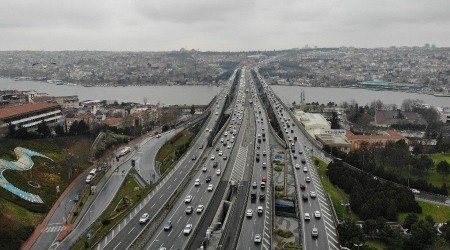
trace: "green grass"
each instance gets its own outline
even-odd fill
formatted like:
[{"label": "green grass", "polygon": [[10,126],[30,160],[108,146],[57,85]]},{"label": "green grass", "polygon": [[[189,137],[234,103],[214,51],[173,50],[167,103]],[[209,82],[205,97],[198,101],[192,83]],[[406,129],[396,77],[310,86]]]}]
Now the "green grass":
[{"label": "green grass", "polygon": [[168,140],[158,152],[156,156],[156,161],[161,162],[162,164],[160,168],[161,175],[171,168],[172,165],[175,160],[175,151],[180,148],[184,145],[190,142],[190,140],[193,135],[189,130],[185,130],[181,132],[182,136],[175,136],[176,140]]},{"label": "green grass", "polygon": [[[445,222],[450,219],[450,206],[437,205],[437,204],[422,201],[418,201],[418,203],[422,208],[422,212],[419,216],[420,220],[424,218],[428,215],[432,216],[433,218],[436,222]],[[407,213],[399,213],[399,222],[403,223],[407,215]]]},{"label": "green grass", "polygon": [[392,249],[391,247],[382,241],[378,240],[369,240],[365,242],[367,245],[375,249],[379,250],[388,249]]},{"label": "green grass", "polygon": [[[325,162],[321,161],[314,157],[313,156],[313,161],[314,163],[317,159],[319,162],[319,167],[318,171],[324,188],[326,193],[329,194],[337,215],[340,220],[342,220],[346,210],[345,206],[342,206],[341,203],[342,200],[348,201],[350,200],[349,195],[344,192],[343,190],[336,186],[332,184],[326,174],[326,170],[327,166]],[[352,212],[351,217],[356,220],[359,220],[358,216]]]},{"label": "green grass", "polygon": [[[102,238],[113,228],[115,224],[123,219],[134,207],[137,204],[150,192],[153,187],[154,186],[150,185],[145,188],[140,188],[140,185],[136,181],[134,177],[135,170],[131,169],[129,174],[124,178],[126,178],[124,182],[116,195],[112,201],[99,218],[94,224],[91,229],[92,237],[89,241],[85,235],[70,249],[83,249],[86,241],[92,244]],[[119,211],[115,211],[116,206],[121,203],[123,197],[130,199],[131,203],[126,209]],[[109,220],[109,224],[105,225],[101,223],[106,220]],[[139,186],[139,191],[134,189]]]},{"label": "green grass", "polygon": [[450,153],[438,153],[434,154],[428,154],[427,156],[431,158],[434,162],[436,164],[437,164],[441,161],[445,161],[444,160],[448,162],[449,164],[450,162]]}]

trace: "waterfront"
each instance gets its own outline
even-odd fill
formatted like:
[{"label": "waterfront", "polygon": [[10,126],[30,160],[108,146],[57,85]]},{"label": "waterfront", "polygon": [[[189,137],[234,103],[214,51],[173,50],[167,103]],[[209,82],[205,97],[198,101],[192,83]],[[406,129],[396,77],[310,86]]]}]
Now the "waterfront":
[{"label": "waterfront", "polygon": [[[201,105],[208,104],[213,97],[220,91],[220,87],[210,86],[137,86],[115,87],[90,87],[76,86],[58,85],[35,81],[15,81],[11,79],[0,78],[0,89],[33,90],[55,96],[74,95],[78,95],[80,101],[87,100],[116,100],[120,102],[132,102],[143,103],[146,97],[149,104],[196,104]],[[300,102],[300,92],[304,89],[306,102],[313,102],[326,103],[330,101],[339,104],[345,101],[349,102],[353,100],[360,104],[367,104],[374,100],[380,99],[384,104],[396,104],[399,108],[405,98],[418,99],[422,100],[426,103],[435,106],[450,106],[450,97],[437,97],[430,95],[414,93],[387,91],[375,91],[366,89],[336,88],[306,87],[273,85],[272,88],[275,92],[285,103],[290,104],[294,101]]]}]

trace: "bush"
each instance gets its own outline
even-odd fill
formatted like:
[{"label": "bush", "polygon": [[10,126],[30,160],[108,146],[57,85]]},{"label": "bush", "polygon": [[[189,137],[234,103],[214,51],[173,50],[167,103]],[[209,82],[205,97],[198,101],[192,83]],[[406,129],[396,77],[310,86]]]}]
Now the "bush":
[{"label": "bush", "polygon": [[276,234],[281,237],[285,238],[289,238],[293,236],[293,234],[290,230],[286,229],[276,228],[275,231]]},{"label": "bush", "polygon": [[283,191],[284,189],[284,185],[276,185],[275,187],[275,191]]},{"label": "bush", "polygon": [[282,167],[280,166],[275,166],[274,169],[275,171],[280,172],[282,171]]}]

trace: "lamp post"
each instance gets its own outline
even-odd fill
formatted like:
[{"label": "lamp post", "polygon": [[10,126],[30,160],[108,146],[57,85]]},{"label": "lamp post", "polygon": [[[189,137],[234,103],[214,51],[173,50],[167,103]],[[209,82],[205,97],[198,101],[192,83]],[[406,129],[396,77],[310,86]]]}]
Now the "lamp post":
[{"label": "lamp post", "polygon": [[[344,200],[341,200],[340,204],[343,206],[344,206],[344,208],[347,206],[350,206],[350,203],[348,202],[344,202]],[[345,209],[344,209],[343,214],[343,219],[344,221],[344,216],[345,214],[344,213]]]},{"label": "lamp post", "polygon": [[354,244],[355,248],[356,246],[358,250],[360,250],[358,249],[364,245],[363,243],[358,243],[360,244]]}]

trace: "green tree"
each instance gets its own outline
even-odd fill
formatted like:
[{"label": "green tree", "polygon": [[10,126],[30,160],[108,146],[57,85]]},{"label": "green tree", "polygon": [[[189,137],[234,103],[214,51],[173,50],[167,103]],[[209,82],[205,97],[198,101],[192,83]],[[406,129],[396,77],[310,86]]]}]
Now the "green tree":
[{"label": "green tree", "polygon": [[411,226],[416,222],[417,222],[419,217],[418,216],[416,213],[409,213],[406,217],[404,222],[403,224],[403,228],[410,229],[411,229]]},{"label": "green tree", "polygon": [[51,137],[51,130],[45,121],[44,119],[42,122],[37,125],[37,129],[36,132],[40,134],[43,138]]},{"label": "green tree", "polygon": [[65,132],[63,126],[60,125],[56,125],[55,128],[55,132],[57,136],[64,136],[65,134]]},{"label": "green tree", "polygon": [[195,114],[195,107],[193,104],[191,107],[190,114],[193,115]]},{"label": "green tree", "polygon": [[418,250],[422,249],[426,249],[433,244],[436,238],[437,238],[436,231],[432,225],[426,220],[421,219],[413,224],[412,223],[411,230],[411,235],[405,246],[408,249],[418,249]]},{"label": "green tree", "polygon": [[449,175],[450,171],[450,166],[448,162],[444,160],[444,161],[439,162],[436,167],[437,172],[441,175],[442,175],[443,179],[445,179],[445,177]]},{"label": "green tree", "polygon": [[337,112],[332,112],[331,125],[331,129],[340,129],[339,120],[338,121],[338,116]]},{"label": "green tree", "polygon": [[364,238],[362,229],[352,220],[346,220],[341,224],[339,224],[337,228],[339,233],[339,239],[342,245],[347,247],[351,247],[355,244],[360,244],[358,243],[364,242]]}]

